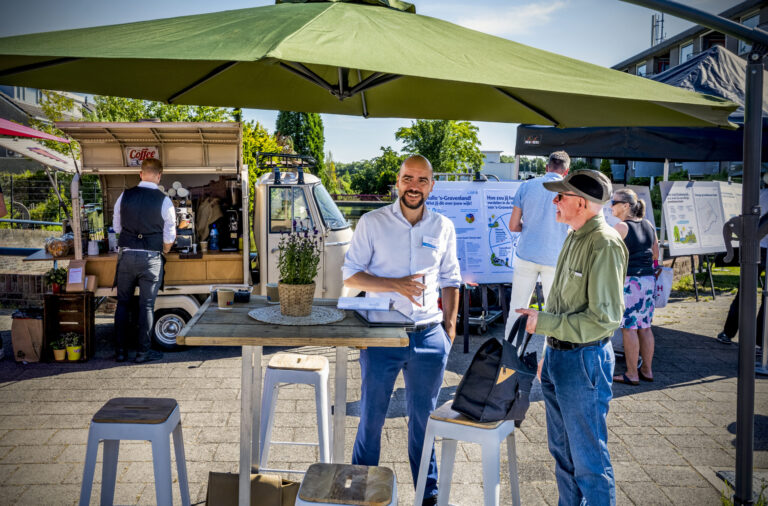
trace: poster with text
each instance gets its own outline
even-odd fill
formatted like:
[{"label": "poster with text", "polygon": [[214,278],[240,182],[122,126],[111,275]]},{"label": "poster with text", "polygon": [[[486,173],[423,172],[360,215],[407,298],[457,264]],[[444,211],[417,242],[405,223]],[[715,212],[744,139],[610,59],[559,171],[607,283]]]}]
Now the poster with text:
[{"label": "poster with text", "polygon": [[[617,190],[621,188],[627,188],[632,190],[646,203],[645,219],[649,219],[655,230],[656,226],[652,203],[651,199],[650,188],[645,186],[631,185],[622,186],[614,185],[613,190]],[[620,221],[613,215],[611,201],[608,201],[603,208],[604,215],[606,220],[609,225],[613,226]]]},{"label": "poster with text", "polygon": [[690,181],[674,182],[661,182],[662,205],[670,252],[672,256],[706,254],[726,251],[722,235],[723,218],[724,214],[719,182],[694,182]]},{"label": "poster with text", "polygon": [[442,214],[452,221],[456,230],[457,244],[457,252],[463,281],[475,283],[497,283],[512,282],[512,260],[519,234],[510,232],[508,225],[512,209],[512,198],[521,182],[460,182],[438,181],[426,203],[429,210]]}]

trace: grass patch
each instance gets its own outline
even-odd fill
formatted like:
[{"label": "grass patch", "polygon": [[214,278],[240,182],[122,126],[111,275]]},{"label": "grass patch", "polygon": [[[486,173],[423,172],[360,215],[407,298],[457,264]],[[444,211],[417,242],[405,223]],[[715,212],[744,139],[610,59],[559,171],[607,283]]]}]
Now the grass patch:
[{"label": "grass patch", "polygon": [[[719,267],[713,266],[712,276],[716,292],[722,294],[735,294],[739,286],[739,282],[740,270],[738,266],[729,266]],[[672,292],[694,293],[694,288],[691,275],[690,274],[683,277],[672,286]],[[697,283],[700,292],[710,290],[709,278],[706,272],[696,274]]]}]

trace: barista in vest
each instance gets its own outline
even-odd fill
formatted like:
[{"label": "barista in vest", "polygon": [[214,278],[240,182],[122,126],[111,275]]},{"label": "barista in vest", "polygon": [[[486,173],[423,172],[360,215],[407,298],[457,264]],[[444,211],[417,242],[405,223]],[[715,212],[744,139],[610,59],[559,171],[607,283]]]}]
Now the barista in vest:
[{"label": "barista in vest", "polygon": [[141,180],[137,186],[124,191],[116,201],[113,216],[113,229],[120,234],[118,242],[119,254],[115,280],[118,298],[115,319],[116,362],[121,362],[126,360],[126,332],[128,328],[131,299],[138,285],[139,291],[138,336],[135,362],[139,363],[162,358],[162,353],[150,349],[155,299],[163,279],[162,254],[170,251],[176,236],[176,223],[175,212],[172,202],[158,187],[162,174],[162,164],[158,159],[150,158],[142,161],[139,175]]}]

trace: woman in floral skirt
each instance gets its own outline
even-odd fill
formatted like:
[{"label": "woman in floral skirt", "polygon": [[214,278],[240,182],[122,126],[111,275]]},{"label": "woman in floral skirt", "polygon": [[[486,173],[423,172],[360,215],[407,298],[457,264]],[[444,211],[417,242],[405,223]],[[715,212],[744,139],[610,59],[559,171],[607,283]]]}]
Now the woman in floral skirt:
[{"label": "woman in floral skirt", "polygon": [[[654,228],[648,220],[644,219],[645,211],[645,204],[632,189],[623,188],[615,191],[611,202],[613,215],[623,221],[616,224],[615,228],[623,238],[629,252],[628,267],[624,285],[625,311],[621,325],[626,365],[626,372],[613,378],[613,382],[638,385],[640,380],[653,381],[652,364],[654,349],[654,338],[651,328],[654,309],[653,295],[655,287],[654,262],[659,256],[658,242]],[[642,356],[642,366],[638,369],[638,356]]]}]

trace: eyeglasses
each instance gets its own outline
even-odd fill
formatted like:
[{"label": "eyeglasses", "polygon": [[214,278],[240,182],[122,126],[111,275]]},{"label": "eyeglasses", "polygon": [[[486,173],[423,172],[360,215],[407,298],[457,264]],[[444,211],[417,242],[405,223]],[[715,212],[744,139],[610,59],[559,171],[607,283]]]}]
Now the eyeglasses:
[{"label": "eyeglasses", "polygon": [[625,203],[630,204],[629,202],[625,201],[615,200],[611,200],[611,206],[613,206],[617,204]]},{"label": "eyeglasses", "polygon": [[560,202],[563,198],[564,197],[571,197],[584,198],[579,195],[567,193],[558,193],[555,198],[555,202]]}]

